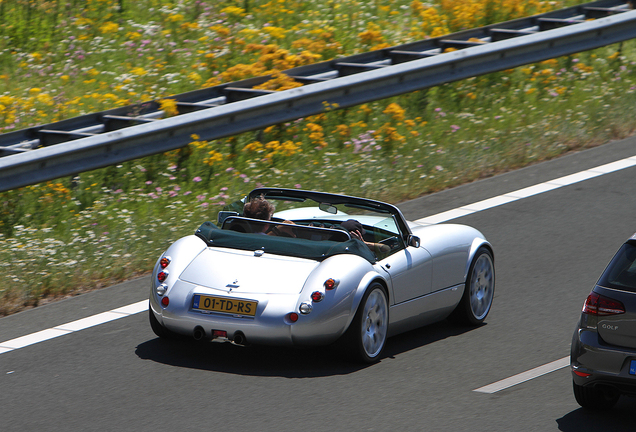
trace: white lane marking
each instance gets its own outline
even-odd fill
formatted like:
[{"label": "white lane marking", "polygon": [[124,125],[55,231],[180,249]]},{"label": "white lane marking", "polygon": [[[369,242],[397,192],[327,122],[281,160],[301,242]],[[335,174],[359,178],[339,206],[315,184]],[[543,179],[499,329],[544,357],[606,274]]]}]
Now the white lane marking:
[{"label": "white lane marking", "polygon": [[[636,165],[636,155],[625,159],[606,164],[584,171],[559,178],[481,201],[414,221],[423,224],[433,224],[443,222],[495,207],[589,179],[631,167]],[[148,299],[89,317],[27,335],[0,343],[0,354],[8,352],[94,326],[148,310]],[[534,371],[542,367],[531,370]]]},{"label": "white lane marking", "polygon": [[414,221],[421,224],[434,224],[443,222],[502,205],[521,199],[526,198],[586,180],[602,175],[628,168],[636,165],[636,156],[632,156],[624,159],[595,167],[584,171],[559,178],[504,194],[500,196],[488,199]]},{"label": "white lane marking", "polygon": [[48,340],[74,332],[135,314],[148,310],[148,300],[143,300],[138,302],[119,308],[74,321],[44,330],[0,343],[0,354]]},{"label": "white lane marking", "polygon": [[565,357],[560,359],[510,377],[474,390],[476,392],[487,393],[491,394],[530,380],[560,369],[569,366],[570,362],[570,357]]}]

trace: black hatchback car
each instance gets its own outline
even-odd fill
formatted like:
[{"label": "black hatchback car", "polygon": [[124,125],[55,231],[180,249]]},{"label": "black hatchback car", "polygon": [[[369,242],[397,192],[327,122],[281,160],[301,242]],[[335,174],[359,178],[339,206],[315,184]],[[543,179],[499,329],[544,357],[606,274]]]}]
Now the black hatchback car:
[{"label": "black hatchback car", "polygon": [[571,364],[574,394],[577,401],[582,407],[590,409],[608,409],[615,405],[621,395],[636,395],[636,234],[625,242],[610,262],[584,303],[579,323],[574,333],[571,348]]}]

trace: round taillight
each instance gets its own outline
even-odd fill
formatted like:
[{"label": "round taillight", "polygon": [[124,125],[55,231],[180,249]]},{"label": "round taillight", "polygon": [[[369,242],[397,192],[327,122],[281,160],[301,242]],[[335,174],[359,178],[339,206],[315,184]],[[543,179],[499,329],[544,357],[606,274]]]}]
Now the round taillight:
[{"label": "round taillight", "polygon": [[297,313],[293,312],[288,315],[288,317],[289,321],[293,323],[298,321],[299,316],[298,315]]},{"label": "round taillight", "polygon": [[157,274],[157,280],[161,283],[163,283],[167,278],[169,274],[170,273],[166,270],[164,271],[162,271]]},{"label": "round taillight", "polygon": [[169,298],[166,296],[161,299],[161,304],[163,307],[167,307],[169,304]]},{"label": "round taillight", "polygon": [[311,298],[313,302],[319,302],[323,300],[324,299],[324,295],[323,293],[319,291],[316,291],[311,294]]},{"label": "round taillight", "polygon": [[335,288],[337,284],[337,281],[331,277],[324,282],[324,286],[326,290],[331,290]]},{"label": "round taillight", "polygon": [[164,269],[171,263],[171,258],[169,257],[165,256],[161,258],[159,263],[160,263],[161,268]]}]

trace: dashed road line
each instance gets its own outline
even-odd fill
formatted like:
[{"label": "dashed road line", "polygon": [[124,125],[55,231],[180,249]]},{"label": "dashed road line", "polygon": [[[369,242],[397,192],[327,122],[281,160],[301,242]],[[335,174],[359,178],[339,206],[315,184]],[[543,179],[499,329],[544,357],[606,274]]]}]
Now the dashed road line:
[{"label": "dashed road line", "polygon": [[457,218],[519,200],[584,181],[598,176],[614,172],[631,167],[636,165],[636,155],[628,158],[603,165],[525,188],[464,206],[444,212],[414,221],[421,224],[433,224],[445,222],[449,220]]},{"label": "dashed road line", "polygon": [[122,318],[148,310],[148,300],[144,300],[139,302],[84,318],[17,338],[5,341],[0,343],[0,354],[8,352],[75,332]]},{"label": "dashed road line", "polygon": [[563,368],[569,366],[570,362],[570,357],[565,357],[560,359],[535,368],[496,382],[474,390],[472,391],[491,394],[511,387]]}]

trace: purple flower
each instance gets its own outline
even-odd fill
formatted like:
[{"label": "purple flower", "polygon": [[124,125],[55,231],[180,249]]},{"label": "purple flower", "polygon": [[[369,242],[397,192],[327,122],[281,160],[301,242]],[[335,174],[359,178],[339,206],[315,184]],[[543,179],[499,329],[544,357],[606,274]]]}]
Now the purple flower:
[{"label": "purple flower", "polygon": [[201,182],[202,180],[202,178],[198,176],[197,176],[193,178],[193,181],[196,182]]}]

